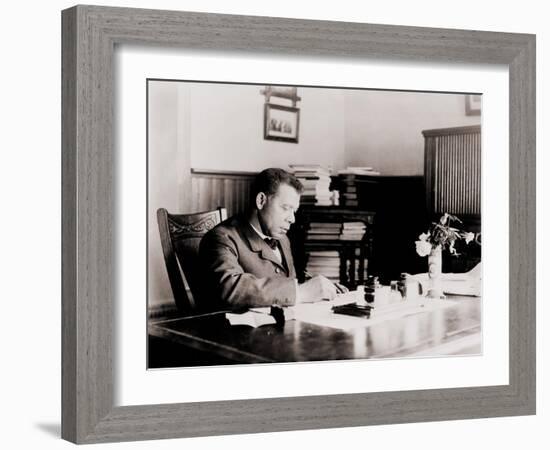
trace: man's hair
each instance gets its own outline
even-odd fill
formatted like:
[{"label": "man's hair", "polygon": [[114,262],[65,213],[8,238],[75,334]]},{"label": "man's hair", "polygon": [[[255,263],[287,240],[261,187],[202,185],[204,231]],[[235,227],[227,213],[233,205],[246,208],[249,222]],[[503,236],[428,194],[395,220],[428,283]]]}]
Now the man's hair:
[{"label": "man's hair", "polygon": [[279,186],[282,184],[286,184],[294,188],[297,192],[301,194],[304,188],[302,184],[294,175],[279,168],[268,168],[259,173],[254,180],[251,187],[251,197],[252,205],[254,205],[257,194],[261,192],[265,193],[268,196],[274,195],[278,190]]}]

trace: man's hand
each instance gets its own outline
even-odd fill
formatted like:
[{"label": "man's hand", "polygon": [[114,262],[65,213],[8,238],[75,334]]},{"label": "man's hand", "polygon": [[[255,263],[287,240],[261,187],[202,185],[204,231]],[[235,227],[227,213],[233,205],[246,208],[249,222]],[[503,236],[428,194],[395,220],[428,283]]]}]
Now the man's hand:
[{"label": "man's hand", "polygon": [[325,277],[320,275],[318,275],[299,285],[298,286],[297,298],[299,303],[306,303],[318,301],[325,299],[331,300],[335,298],[337,294],[337,288],[332,282]]},{"label": "man's hand", "polygon": [[345,293],[349,292],[349,289],[345,286],[339,283],[335,283],[337,282],[334,283],[337,289],[337,293]]}]

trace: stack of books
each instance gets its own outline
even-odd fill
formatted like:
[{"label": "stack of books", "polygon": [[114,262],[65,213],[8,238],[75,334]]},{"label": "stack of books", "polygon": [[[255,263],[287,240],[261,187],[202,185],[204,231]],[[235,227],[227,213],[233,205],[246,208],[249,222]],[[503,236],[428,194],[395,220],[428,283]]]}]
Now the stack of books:
[{"label": "stack of books", "polygon": [[339,240],[342,228],[342,224],[338,222],[339,223],[323,222],[311,222],[309,225],[306,236],[308,240]]},{"label": "stack of books", "polygon": [[342,231],[340,235],[340,240],[346,240],[357,241],[362,240],[366,230],[366,225],[362,222],[344,222],[342,225]]},{"label": "stack of books", "polygon": [[356,184],[355,175],[340,175],[340,187],[341,185],[340,194],[340,201],[341,205],[346,206],[358,206],[357,188]]},{"label": "stack of books", "polygon": [[325,251],[313,251],[309,252],[309,257],[306,269],[311,275],[322,275],[334,282],[340,282],[340,259],[338,251],[327,250]]},{"label": "stack of books", "polygon": [[330,206],[333,202],[331,193],[329,189],[331,181],[330,174],[330,170],[319,165],[290,165],[289,167],[304,186],[304,190],[301,196],[300,204],[307,205]]},{"label": "stack of books", "polygon": [[338,175],[357,175],[376,176],[380,175],[380,172],[375,170],[371,167],[363,166],[349,166],[345,169],[338,170]]},{"label": "stack of books", "polygon": [[344,206],[353,206],[351,207],[359,206],[358,190],[357,182],[369,176],[376,176],[380,175],[380,172],[376,171],[370,167],[357,167],[352,166],[338,171],[340,190],[340,204]]}]

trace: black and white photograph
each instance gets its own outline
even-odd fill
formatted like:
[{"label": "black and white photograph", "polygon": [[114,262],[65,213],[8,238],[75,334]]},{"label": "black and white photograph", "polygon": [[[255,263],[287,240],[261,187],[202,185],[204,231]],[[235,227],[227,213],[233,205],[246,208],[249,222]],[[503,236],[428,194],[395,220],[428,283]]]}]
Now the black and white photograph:
[{"label": "black and white photograph", "polygon": [[147,181],[148,369],[245,364],[440,357],[483,354],[481,220],[482,127],[481,96],[476,94],[478,114],[471,114],[473,93],[433,92],[309,86],[277,86],[268,84],[151,79],[147,81]]},{"label": "black and white photograph", "polygon": [[550,112],[550,30],[544,1],[525,0],[520,4],[464,0],[450,8],[436,0],[368,2],[320,2],[232,0],[104,0],[98,4],[35,0],[4,3],[2,34],[2,242],[2,448],[64,450],[75,444],[97,449],[274,450],[333,450],[344,445],[404,450],[547,449],[550,420],[548,279],[550,163],[548,155]]},{"label": "black and white photograph", "polygon": [[298,143],[299,110],[297,108],[287,107],[275,104],[265,103],[265,139],[279,140]]}]

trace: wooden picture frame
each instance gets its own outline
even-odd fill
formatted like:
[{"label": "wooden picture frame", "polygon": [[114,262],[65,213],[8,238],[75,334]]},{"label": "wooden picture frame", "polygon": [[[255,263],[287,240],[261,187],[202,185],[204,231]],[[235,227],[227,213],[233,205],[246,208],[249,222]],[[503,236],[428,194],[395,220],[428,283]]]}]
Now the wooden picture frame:
[{"label": "wooden picture frame", "polygon": [[264,107],[264,139],[269,140],[274,140],[284,142],[298,143],[299,135],[299,121],[300,111],[297,107],[292,107],[275,104],[266,103]]},{"label": "wooden picture frame", "polygon": [[[534,35],[258,17],[87,6],[76,6],[62,12],[62,180],[63,232],[62,259],[62,438],[78,443],[87,443],[263,432],[484,417],[535,414],[535,39]],[[115,267],[112,255],[115,201],[113,196],[115,151],[113,129],[113,56],[115,45],[125,43],[226,51],[235,50],[290,55],[302,52],[313,56],[363,58],[368,57],[420,61],[504,64],[509,68],[510,115],[509,192],[510,269],[509,288],[509,384],[496,386],[293,397],[152,405],[114,406],[113,340],[114,288]]]}]

